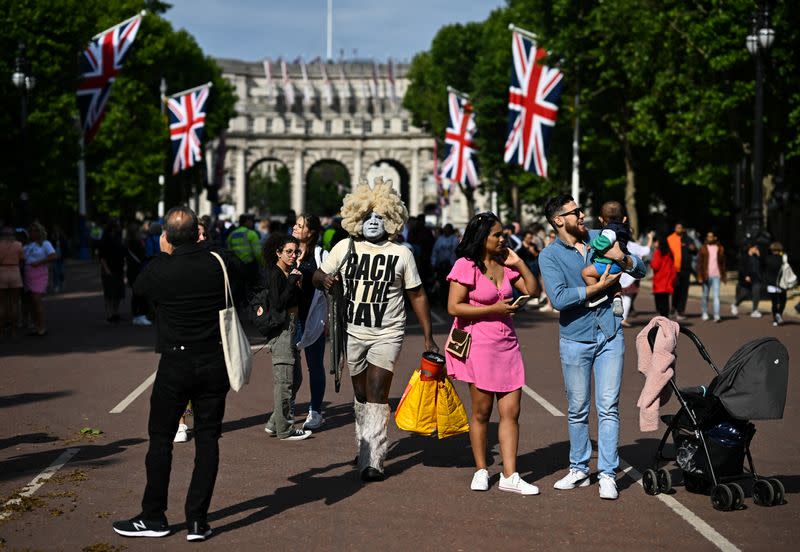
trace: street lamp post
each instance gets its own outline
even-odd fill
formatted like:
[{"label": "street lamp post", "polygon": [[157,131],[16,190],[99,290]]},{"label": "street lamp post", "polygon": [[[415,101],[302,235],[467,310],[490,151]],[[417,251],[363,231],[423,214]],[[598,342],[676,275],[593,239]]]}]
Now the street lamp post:
[{"label": "street lamp post", "polygon": [[12,75],[12,82],[20,91],[21,104],[20,115],[20,124],[22,148],[22,190],[19,197],[20,201],[20,212],[19,217],[21,225],[27,225],[28,221],[29,177],[28,170],[27,107],[27,95],[35,87],[35,78],[31,75],[30,63],[25,54],[26,50],[24,43],[19,42],[18,55],[15,61],[15,71]]},{"label": "street lamp post", "polygon": [[746,47],[755,60],[756,77],[756,88],[754,112],[754,132],[752,160],[752,188],[750,206],[747,216],[747,232],[754,238],[760,234],[763,226],[762,203],[764,153],[763,134],[763,94],[764,82],[763,56],[773,43],[775,34],[773,29],[769,25],[769,11],[765,4],[761,3],[758,9],[753,15],[752,33],[746,37]]}]

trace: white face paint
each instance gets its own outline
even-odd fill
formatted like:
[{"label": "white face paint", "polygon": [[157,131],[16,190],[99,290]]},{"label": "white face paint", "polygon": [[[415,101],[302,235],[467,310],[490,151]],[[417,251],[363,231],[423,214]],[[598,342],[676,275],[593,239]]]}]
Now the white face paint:
[{"label": "white face paint", "polygon": [[378,213],[372,212],[364,219],[362,230],[365,239],[372,241],[375,241],[383,237],[385,233],[385,227],[383,219]]}]

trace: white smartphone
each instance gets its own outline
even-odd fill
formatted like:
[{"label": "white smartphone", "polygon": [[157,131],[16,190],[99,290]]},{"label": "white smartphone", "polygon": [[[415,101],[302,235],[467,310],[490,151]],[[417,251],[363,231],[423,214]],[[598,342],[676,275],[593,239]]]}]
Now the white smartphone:
[{"label": "white smartphone", "polygon": [[531,299],[531,295],[520,295],[512,304],[512,306],[518,307],[522,307]]}]

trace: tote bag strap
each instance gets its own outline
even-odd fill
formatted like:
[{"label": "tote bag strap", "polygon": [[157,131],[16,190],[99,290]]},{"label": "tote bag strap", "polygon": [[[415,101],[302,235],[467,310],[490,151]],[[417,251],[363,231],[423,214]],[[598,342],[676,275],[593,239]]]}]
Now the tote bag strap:
[{"label": "tote bag strap", "polygon": [[228,274],[226,268],[225,264],[223,260],[220,255],[213,251],[209,253],[211,253],[218,261],[221,265],[224,277],[225,294],[226,304],[226,309],[230,308],[230,304],[232,301],[232,294],[229,282]]}]

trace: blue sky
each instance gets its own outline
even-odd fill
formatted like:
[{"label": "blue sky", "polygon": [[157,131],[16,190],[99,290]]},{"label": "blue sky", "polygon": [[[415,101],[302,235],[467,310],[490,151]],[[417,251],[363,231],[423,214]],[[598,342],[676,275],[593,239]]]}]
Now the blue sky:
[{"label": "blue sky", "polygon": [[[309,60],[326,54],[326,14],[327,0],[168,0],[173,6],[164,16],[177,28],[183,28],[190,32],[208,55],[255,61],[266,57],[294,59],[300,55]],[[437,30],[444,24],[484,20],[492,10],[505,4],[504,0],[333,0],[334,21],[333,56],[338,59],[340,49],[344,49],[346,58],[352,58],[355,48],[359,57],[408,61],[415,53],[427,49]]]}]

